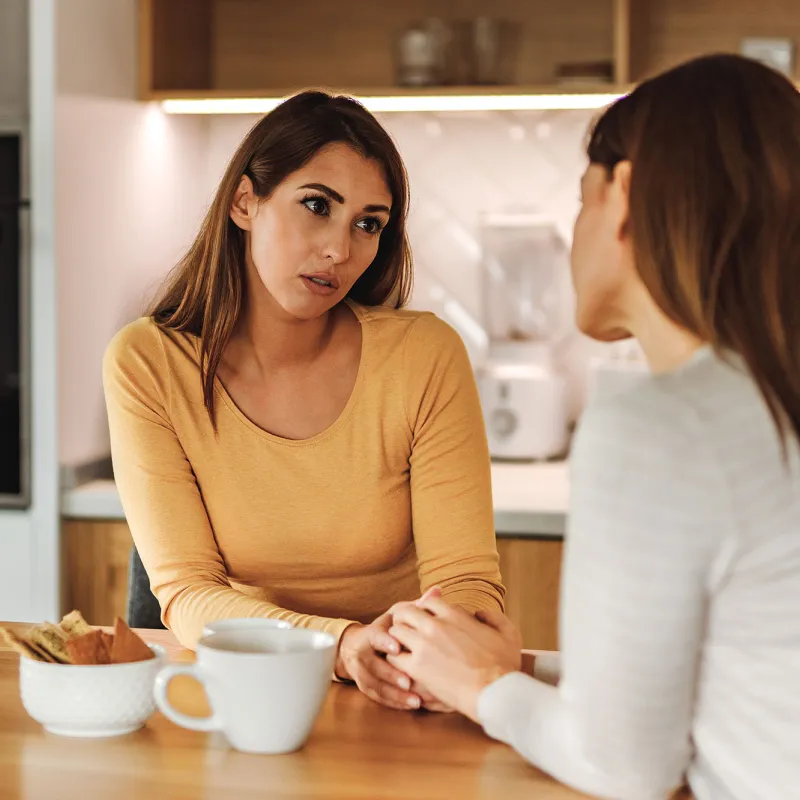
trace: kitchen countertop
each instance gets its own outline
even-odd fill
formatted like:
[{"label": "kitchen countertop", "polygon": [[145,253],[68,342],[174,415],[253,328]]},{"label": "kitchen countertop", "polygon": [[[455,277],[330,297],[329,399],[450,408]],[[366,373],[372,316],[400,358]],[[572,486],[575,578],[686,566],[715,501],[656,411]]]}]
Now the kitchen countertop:
[{"label": "kitchen countertop", "polygon": [[[496,529],[499,536],[512,536],[538,538],[560,538],[564,534],[569,498],[568,462],[537,463],[536,464],[492,463],[492,479]],[[90,482],[74,489],[64,492],[62,499],[62,517],[74,519],[125,520],[117,488],[112,480]]]}]

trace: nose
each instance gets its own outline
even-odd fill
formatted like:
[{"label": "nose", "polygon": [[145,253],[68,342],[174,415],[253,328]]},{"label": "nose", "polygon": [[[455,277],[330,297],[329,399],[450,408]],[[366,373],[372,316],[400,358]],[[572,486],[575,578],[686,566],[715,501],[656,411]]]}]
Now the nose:
[{"label": "nose", "polygon": [[333,224],[326,226],[325,239],[321,255],[325,258],[330,258],[336,264],[345,262],[349,259],[350,243],[350,229],[349,225],[338,225]]}]

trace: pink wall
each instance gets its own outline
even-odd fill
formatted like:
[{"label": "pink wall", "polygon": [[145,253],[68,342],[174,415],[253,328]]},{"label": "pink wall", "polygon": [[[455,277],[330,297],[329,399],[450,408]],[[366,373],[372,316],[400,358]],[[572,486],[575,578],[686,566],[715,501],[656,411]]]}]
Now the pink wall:
[{"label": "pink wall", "polygon": [[159,107],[135,101],[135,35],[136,5],[134,0],[60,0],[58,7],[58,95],[56,109],[56,191],[57,225],[56,243],[59,305],[59,447],[61,464],[75,465],[106,456],[109,447],[101,379],[101,359],[108,341],[120,327],[138,317],[150,296],[190,241],[205,207],[206,120],[163,116]]}]

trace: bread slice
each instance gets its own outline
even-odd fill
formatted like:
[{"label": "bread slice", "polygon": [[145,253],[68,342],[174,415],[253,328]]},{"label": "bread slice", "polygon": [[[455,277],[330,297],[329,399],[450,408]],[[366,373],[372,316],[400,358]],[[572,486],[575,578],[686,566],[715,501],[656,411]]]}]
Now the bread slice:
[{"label": "bread slice", "polygon": [[51,658],[60,663],[67,664],[72,663],[66,645],[68,640],[66,634],[58,626],[45,622],[30,629],[27,635],[28,641],[47,653]]},{"label": "bread slice", "polygon": [[32,643],[21,637],[9,629],[0,627],[0,634],[2,634],[9,647],[20,655],[36,661],[45,662],[54,662],[47,654]]},{"label": "bread slice", "polygon": [[89,633],[94,629],[85,620],[79,610],[74,610],[64,616],[59,624],[59,626],[67,635],[70,638],[74,636],[81,636]]}]

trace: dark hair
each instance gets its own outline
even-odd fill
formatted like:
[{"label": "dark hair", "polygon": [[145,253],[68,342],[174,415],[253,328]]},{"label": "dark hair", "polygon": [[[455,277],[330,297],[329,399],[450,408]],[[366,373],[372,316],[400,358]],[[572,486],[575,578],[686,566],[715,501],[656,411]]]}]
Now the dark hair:
[{"label": "dark hair", "polygon": [[714,55],[693,60],[645,82],[609,108],[594,125],[587,150],[590,162],[605,166],[610,174],[620,160],[631,161],[630,228],[637,268],[648,291],[669,318],[722,353],[733,350],[743,357],[767,404],[785,446],[789,429],[800,439],[800,95],[789,79],[756,62],[735,55]]},{"label": "dark hair", "polygon": [[372,114],[352,98],[307,90],[288,99],[264,117],[249,131],[230,161],[193,244],[172,273],[149,314],[161,328],[192,333],[200,338],[202,379],[205,406],[214,423],[214,383],[219,364],[245,304],[245,234],[230,218],[230,209],[242,175],[250,178],[257,196],[265,200],[286,177],[306,164],[320,149],[334,142],[345,142],[365,157],[380,162],[393,200],[389,221],[381,232],[377,254],[368,268],[353,286],[347,296],[364,305],[381,305],[389,302],[399,309],[408,301],[412,280],[412,262],[405,228],[409,201],[408,181],[403,163],[392,139]]}]

